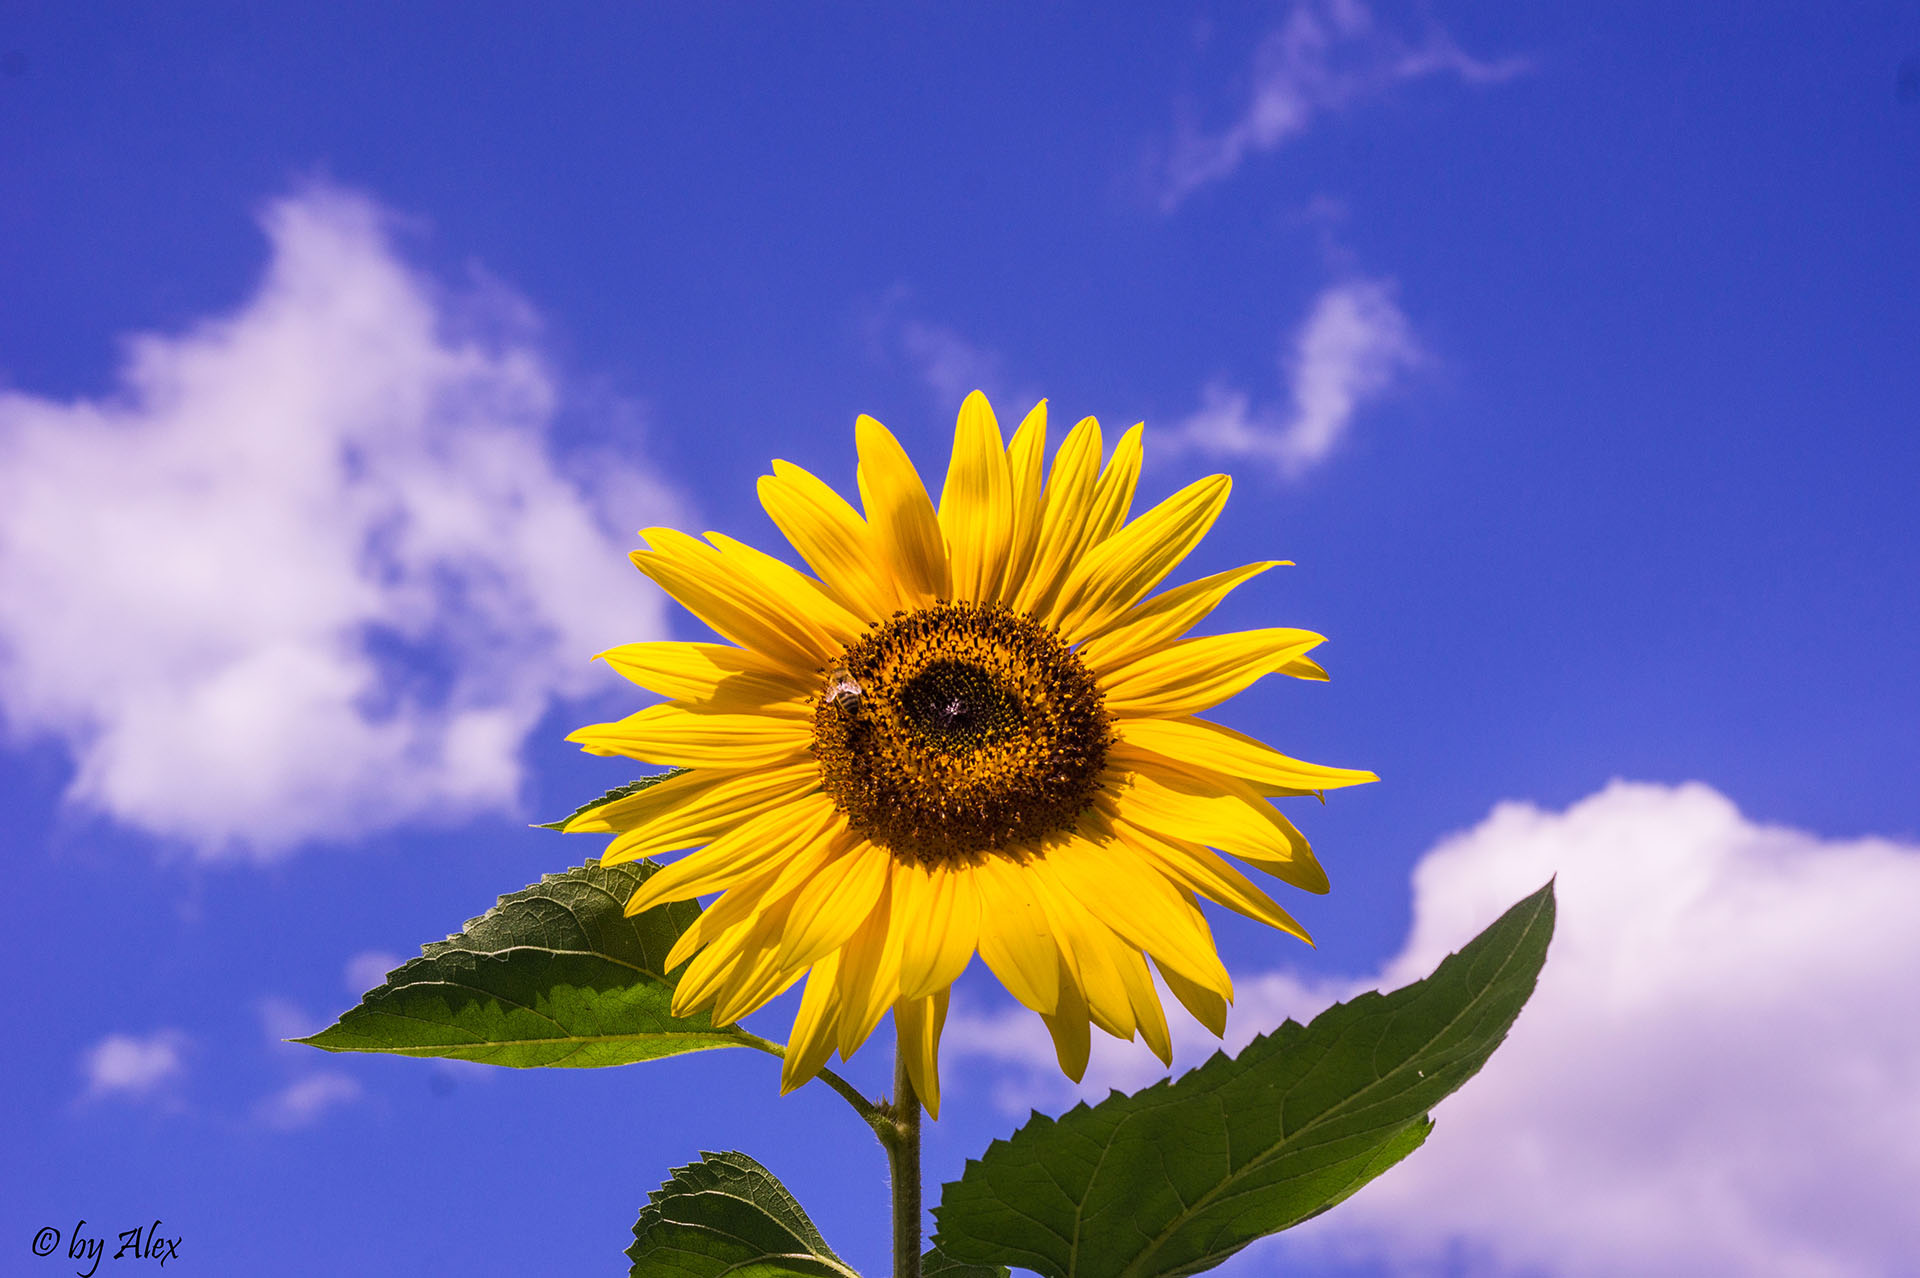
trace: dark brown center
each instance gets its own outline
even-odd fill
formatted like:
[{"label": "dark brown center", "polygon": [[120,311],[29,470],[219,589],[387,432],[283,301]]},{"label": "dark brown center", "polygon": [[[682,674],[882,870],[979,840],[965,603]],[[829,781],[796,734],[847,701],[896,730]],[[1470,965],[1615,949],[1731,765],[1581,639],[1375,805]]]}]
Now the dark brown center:
[{"label": "dark brown center", "polygon": [[887,620],[846,650],[839,665],[827,673],[815,703],[813,748],[825,786],[857,832],[905,858],[931,864],[973,860],[995,851],[1017,856],[1047,835],[1070,829],[1091,804],[1112,737],[1108,717],[1092,674],[1052,629],[998,605],[943,603]]}]

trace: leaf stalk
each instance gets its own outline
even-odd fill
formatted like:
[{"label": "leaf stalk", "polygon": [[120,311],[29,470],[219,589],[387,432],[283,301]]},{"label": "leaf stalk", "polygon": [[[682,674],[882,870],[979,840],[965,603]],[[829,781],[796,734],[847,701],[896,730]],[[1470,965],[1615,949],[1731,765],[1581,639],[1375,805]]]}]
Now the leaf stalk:
[{"label": "leaf stalk", "polygon": [[[822,1067],[816,1076],[844,1099],[876,1133],[888,1148],[896,1124],[889,1106],[871,1101],[849,1082],[830,1069]],[[742,1044],[784,1060],[787,1048],[781,1044],[736,1027],[736,1031]]]}]

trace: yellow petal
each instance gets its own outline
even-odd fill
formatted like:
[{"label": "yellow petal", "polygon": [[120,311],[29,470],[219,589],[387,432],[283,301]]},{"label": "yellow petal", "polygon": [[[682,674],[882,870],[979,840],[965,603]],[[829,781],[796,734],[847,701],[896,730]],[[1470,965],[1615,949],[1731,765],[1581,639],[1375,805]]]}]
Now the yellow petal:
[{"label": "yellow petal", "polygon": [[1199,480],[1176,493],[1094,547],[1074,566],[1053,610],[1064,638],[1072,644],[1133,606],[1164,579],[1199,542],[1218,517],[1230,491],[1231,481],[1222,474]]},{"label": "yellow petal", "polygon": [[818,873],[865,842],[847,830],[845,816],[828,800],[823,800],[830,811],[826,822],[792,832],[792,837],[778,836],[771,840],[782,849],[774,858],[756,858],[752,871],[733,882],[699,917],[682,937],[682,943],[695,931],[718,932],[750,914],[773,908],[791,910],[793,896]]},{"label": "yellow petal", "polygon": [[[703,973],[700,985],[686,985],[675,990],[671,1014],[678,1017],[689,1017],[703,1010],[708,1012],[716,1026],[725,1026],[759,1007],[744,992],[750,989],[757,989],[771,973],[758,966],[766,957],[763,951],[743,951],[734,954],[711,975]],[[720,1010],[723,1006],[746,1009],[728,1017]]]},{"label": "yellow petal", "polygon": [[[1293,917],[1220,855],[1201,844],[1174,836],[1164,835],[1126,820],[1113,820],[1114,833],[1188,894],[1196,893],[1241,914],[1312,943],[1308,933]],[[1189,921],[1204,931],[1204,921],[1196,917]],[[1218,991],[1230,995],[1230,986]]]},{"label": "yellow petal", "polygon": [[959,414],[950,463],[938,510],[950,566],[953,599],[972,601],[997,600],[1013,524],[1011,480],[1004,444],[995,418],[984,395],[976,390],[966,397]]},{"label": "yellow petal", "polygon": [[1195,1019],[1217,1037],[1224,1037],[1229,1001],[1216,992],[1188,981],[1156,960],[1155,965],[1168,988]]},{"label": "yellow petal", "polygon": [[672,775],[626,797],[601,804],[568,819],[562,830],[567,833],[624,831],[640,826],[681,803],[722,785],[731,787],[742,782],[753,785],[758,778],[743,775],[737,771],[711,769]]},{"label": "yellow petal", "polygon": [[879,422],[863,415],[856,422],[856,441],[859,457],[858,481],[867,520],[889,564],[905,604],[914,608],[951,595],[947,562],[939,519],[916,470],[895,437]]},{"label": "yellow petal", "polygon": [[[715,936],[726,929],[713,925],[712,911],[704,911],[694,917],[692,922],[676,940],[664,964],[664,971],[671,973],[692,958]],[[626,913],[630,916],[637,913],[631,899]]]},{"label": "yellow petal", "polygon": [[1119,971],[1132,1010],[1132,1018],[1138,1027],[1141,1038],[1164,1064],[1172,1065],[1172,1045],[1166,1017],[1145,961],[1140,952],[1125,946],[1115,946],[1112,959]]},{"label": "yellow petal", "polygon": [[[688,773],[685,778],[699,783],[682,789],[679,777],[652,788],[659,791],[674,786],[667,796],[679,803],[658,803],[644,822],[632,824],[602,853],[601,864],[612,864],[705,843],[763,813],[820,790],[819,768],[812,760],[785,768],[726,773],[722,779],[711,781],[700,772]],[[652,789],[635,798],[652,796]]]},{"label": "yellow petal", "polygon": [[807,971],[806,967],[786,968],[779,965],[771,948],[766,947],[763,939],[761,947],[755,950],[736,972],[733,978],[715,1000],[713,1011],[714,1025],[730,1025],[751,1014],[795,984]]},{"label": "yellow petal", "polygon": [[803,559],[851,612],[868,620],[885,618],[901,605],[867,523],[835,490],[805,470],[780,460],[773,461],[774,474],[758,480],[758,491],[764,509]]},{"label": "yellow petal", "polygon": [[811,725],[807,719],[755,714],[702,714],[671,703],[648,708],[613,723],[587,725],[567,737],[591,754],[627,756],[658,764],[733,768],[776,767],[806,759],[811,741]]},{"label": "yellow petal", "polygon": [[1061,1000],[1059,973],[1062,960],[1044,911],[1024,879],[1024,868],[991,856],[971,870],[980,901],[979,953],[989,968],[1014,997],[1035,1012],[1051,1015]]},{"label": "yellow petal", "polygon": [[1055,457],[1044,487],[1042,509],[1031,569],[1017,586],[1015,610],[1043,616],[1078,552],[1091,494],[1099,472],[1102,444],[1098,421],[1090,416],[1077,424],[1069,433]]},{"label": "yellow petal", "polygon": [[1110,767],[1128,769],[1120,811],[1127,822],[1164,836],[1201,842],[1252,863],[1301,889],[1322,894],[1328,890],[1327,878],[1303,836],[1257,792],[1242,783],[1201,778],[1164,766],[1149,756],[1127,754],[1124,746],[1116,746],[1109,756]]},{"label": "yellow petal", "polygon": [[1198,719],[1155,719],[1135,718],[1121,720],[1114,726],[1118,737],[1130,746],[1179,763],[1236,778],[1260,787],[1276,787],[1303,793],[1378,781],[1377,775],[1369,771],[1334,768],[1290,758],[1254,739],[1224,726]]},{"label": "yellow petal", "polygon": [[1047,860],[1065,889],[1125,943],[1136,950],[1152,953],[1200,983],[1230,990],[1230,977],[1175,884],[1118,836],[1110,833],[1098,843],[1077,837],[1048,850]]},{"label": "yellow petal", "polygon": [[[804,851],[830,842],[836,825],[845,819],[825,796],[807,796],[778,806],[736,826],[701,849],[655,871],[629,900],[627,911],[629,917],[662,902],[690,899],[731,888],[737,883],[789,864]],[[711,909],[701,916],[711,930],[722,922]]]},{"label": "yellow petal", "polygon": [[[731,911],[724,919],[714,908],[701,911],[675,941],[664,963],[664,970],[671,972],[688,962],[712,941],[764,911],[768,901],[750,891],[745,893],[729,892],[720,897],[721,901],[745,902],[744,907]],[[627,912],[629,916],[639,912],[635,907],[636,902],[642,902],[641,910],[649,906],[637,891],[628,903]],[[783,903],[773,902],[776,907]]]},{"label": "yellow petal", "polygon": [[786,1048],[781,1077],[781,1094],[787,1093],[814,1077],[825,1064],[834,1049],[838,1018],[838,977],[839,953],[830,953],[815,964],[809,976]]},{"label": "yellow petal", "polygon": [[667,556],[653,551],[634,551],[629,557],[635,565],[686,609],[725,638],[776,661],[791,673],[803,677],[829,663],[840,647],[793,610],[729,573],[710,549],[704,547],[712,556],[711,560]]},{"label": "yellow petal", "polygon": [[807,966],[828,952],[840,949],[876,909],[894,859],[886,850],[864,842],[818,868],[796,892],[789,924],[779,946],[779,963],[790,966]]},{"label": "yellow petal", "polygon": [[778,965],[773,944],[785,922],[784,909],[775,907],[753,915],[713,936],[704,950],[688,963],[674,990],[670,1011],[679,1017],[710,1006],[715,1025],[727,1025],[752,1012],[791,985],[804,973],[804,969],[783,969]]},{"label": "yellow petal", "polygon": [[932,995],[917,999],[904,999],[894,1007],[898,1046],[912,1086],[921,1103],[931,1117],[938,1119],[940,1107],[940,1091],[938,1071],[938,1054],[940,1039],[947,1014],[950,990],[944,987]]},{"label": "yellow petal", "polygon": [[1106,708],[1117,716],[1182,717],[1212,708],[1321,642],[1323,636],[1298,629],[1261,629],[1180,641],[1139,658],[1109,673],[1105,678]]},{"label": "yellow petal", "polygon": [[687,1011],[711,1005],[714,1025],[726,1025],[752,1014],[804,976],[805,967],[780,967],[772,944],[785,920],[778,911],[769,911],[721,934],[699,957],[690,962],[674,993],[674,1015],[687,1015]]},{"label": "yellow petal", "polygon": [[855,614],[836,600],[823,584],[798,571],[788,564],[749,545],[717,532],[708,532],[706,538],[719,551],[722,563],[735,574],[758,585],[764,594],[779,599],[835,644],[844,645],[864,635],[867,618]]},{"label": "yellow petal", "polygon": [[[1070,965],[1084,994],[1093,1022],[1117,1037],[1132,1039],[1137,1030],[1157,1056],[1170,1063],[1171,1043],[1164,1014],[1143,959],[1138,934],[1166,938],[1193,912],[1189,903],[1161,879],[1151,887],[1165,898],[1150,904],[1137,898],[1129,905],[1118,905],[1109,893],[1087,890],[1094,875],[1075,871],[1095,868],[1085,864],[1089,856],[1097,856],[1111,876],[1124,877],[1131,886],[1144,888],[1158,877],[1147,873],[1128,874],[1122,866],[1139,863],[1125,847],[1114,843],[1097,847],[1079,838],[1049,848],[1043,861],[1036,863],[1038,887],[1070,955]],[[1230,989],[1230,981],[1213,952],[1210,937],[1200,930],[1197,947],[1207,957],[1198,963],[1210,981]],[[1177,922],[1162,917],[1146,930],[1138,927],[1141,914],[1170,914]],[[1185,955],[1196,948],[1194,941],[1184,938],[1171,945]],[[1126,922],[1127,928],[1107,922],[1108,910]]]},{"label": "yellow petal", "polygon": [[883,888],[882,899],[843,949],[839,983],[841,1010],[837,1045],[843,1058],[851,1058],[889,1008],[899,1000],[900,940],[893,934],[889,884]]},{"label": "yellow petal", "polygon": [[1046,443],[1047,401],[1041,400],[1027,416],[1016,432],[1006,454],[1012,489],[1013,529],[999,598],[1010,604],[1014,602],[1031,569],[1038,544],[1044,504],[1043,466]]},{"label": "yellow petal", "polygon": [[1046,911],[1053,936],[1066,961],[1067,981],[1078,985],[1094,1023],[1116,1038],[1131,1039],[1135,1031],[1131,1005],[1111,953],[1112,933],[1094,918],[1054,878],[1048,858],[1041,858],[1024,867],[1030,890]]},{"label": "yellow petal", "polygon": [[770,926],[765,918],[755,915],[711,937],[707,946],[688,963],[675,987],[670,1005],[672,1016],[685,1017],[711,1005],[747,960],[754,947],[749,944],[756,932],[764,933]]},{"label": "yellow petal", "polygon": [[1080,545],[1082,552],[1090,550],[1122,527],[1129,513],[1143,459],[1142,436],[1143,424],[1137,424],[1122,435],[1095,488],[1090,500]]},{"label": "yellow petal", "polygon": [[1296,678],[1326,682],[1329,677],[1326,671],[1313,660],[1304,656],[1296,656],[1275,669],[1274,673],[1287,675]]},{"label": "yellow petal", "polygon": [[1130,508],[1142,461],[1141,426],[1137,425],[1124,434],[1086,500],[1080,525],[1062,567],[1060,583],[1049,593],[1047,602],[1035,611],[1042,619],[1058,624],[1062,618],[1063,595],[1072,569],[1125,523]]},{"label": "yellow petal", "polygon": [[1060,991],[1058,1010],[1052,1013],[1042,1013],[1042,1019],[1054,1042],[1058,1066],[1068,1078],[1077,1083],[1084,1077],[1090,1054],[1090,1012],[1085,1000],[1070,973],[1065,972],[1065,959],[1056,955],[1056,963],[1061,970],[1055,979]]},{"label": "yellow petal", "polygon": [[902,937],[901,997],[909,1000],[920,999],[952,984],[965,970],[978,944],[981,909],[972,872],[946,865],[930,867],[896,861],[893,868],[896,926]]},{"label": "yellow petal", "polygon": [[715,709],[753,706],[757,712],[777,714],[812,713],[807,700],[815,690],[810,682],[796,678],[781,665],[747,649],[718,644],[663,641],[624,644],[597,654],[617,672],[643,688],[680,701],[698,704],[693,708]]},{"label": "yellow petal", "polygon": [[1111,618],[1105,627],[1096,627],[1078,651],[1084,661],[1098,674],[1126,664],[1174,640],[1211,613],[1231,591],[1253,577],[1290,561],[1264,561],[1213,575],[1167,591]]}]

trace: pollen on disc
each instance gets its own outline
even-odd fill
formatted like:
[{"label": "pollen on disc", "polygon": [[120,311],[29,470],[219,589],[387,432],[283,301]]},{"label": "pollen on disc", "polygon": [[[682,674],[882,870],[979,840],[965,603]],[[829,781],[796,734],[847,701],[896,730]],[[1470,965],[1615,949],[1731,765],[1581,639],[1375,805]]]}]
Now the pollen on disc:
[{"label": "pollen on disc", "polygon": [[1112,738],[1109,718],[1091,673],[1051,628],[999,605],[945,603],[895,616],[846,649],[815,698],[813,748],[827,792],[847,815],[851,829],[905,858],[930,864],[971,860],[994,852],[1018,856],[1047,836],[1070,829],[1093,802]]}]

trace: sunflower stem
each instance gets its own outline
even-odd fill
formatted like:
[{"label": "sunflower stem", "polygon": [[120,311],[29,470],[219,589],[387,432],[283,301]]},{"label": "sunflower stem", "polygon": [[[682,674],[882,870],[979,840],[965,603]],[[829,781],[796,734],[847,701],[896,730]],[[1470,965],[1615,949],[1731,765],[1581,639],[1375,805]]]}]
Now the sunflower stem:
[{"label": "sunflower stem", "polygon": [[[872,1102],[850,1083],[830,1069],[822,1067],[816,1076],[844,1099],[876,1133],[884,1144],[890,1149],[894,1138],[895,1120],[893,1112],[885,1105]],[[785,1058],[786,1046],[736,1027],[735,1033],[742,1044],[781,1059]]]},{"label": "sunflower stem", "polygon": [[893,1278],[921,1278],[922,1204],[921,1162],[921,1121],[922,1107],[908,1074],[905,1051],[896,1045],[895,1096],[889,1107],[892,1134],[883,1137],[890,1163],[893,1213]]}]

